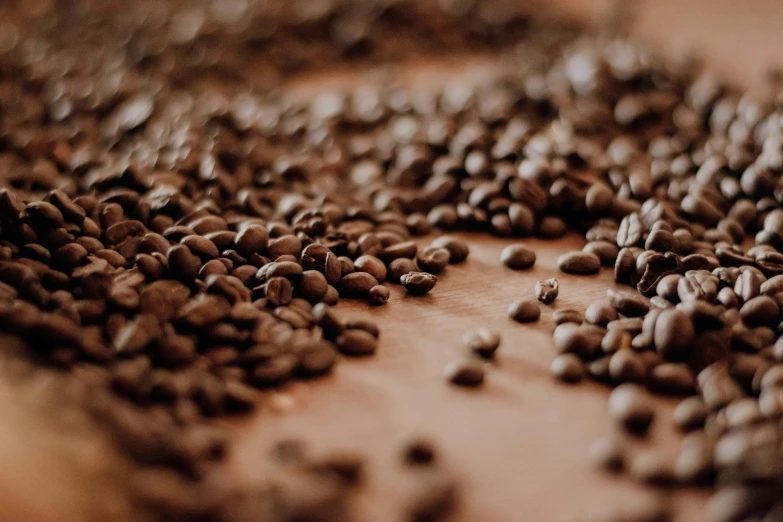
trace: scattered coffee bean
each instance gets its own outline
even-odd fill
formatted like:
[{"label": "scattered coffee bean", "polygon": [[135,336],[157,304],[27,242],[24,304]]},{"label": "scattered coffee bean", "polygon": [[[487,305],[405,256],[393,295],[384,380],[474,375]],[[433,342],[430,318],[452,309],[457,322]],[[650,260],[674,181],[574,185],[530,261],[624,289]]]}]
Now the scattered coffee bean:
[{"label": "scattered coffee bean", "polygon": [[615,473],[623,470],[625,466],[625,450],[622,443],[619,439],[612,437],[602,437],[595,442],[590,448],[589,453],[589,458],[595,465],[604,470],[610,472]]},{"label": "scattered coffee bean", "polygon": [[553,376],[562,382],[571,383],[579,382],[583,377],[585,372],[582,361],[578,357],[572,353],[565,353],[554,358],[551,364],[551,371]]},{"label": "scattered coffee bean", "polygon": [[491,358],[500,345],[500,335],[496,332],[483,327],[476,330],[468,332],[463,336],[463,341],[467,347],[478,355],[485,358]]},{"label": "scattered coffee bean", "polygon": [[609,414],[630,433],[638,435],[645,435],[647,432],[653,419],[654,411],[649,397],[645,391],[636,384],[622,384],[613,390],[609,398]]},{"label": "scattered coffee bean", "polygon": [[501,253],[501,261],[505,267],[515,270],[526,270],[532,268],[536,261],[536,255],[534,251],[525,245],[519,244],[506,246]]},{"label": "scattered coffee bean", "polygon": [[535,289],[536,298],[544,304],[550,304],[554,302],[558,295],[559,289],[559,284],[556,278],[551,278],[537,283]]},{"label": "scattered coffee bean", "polygon": [[565,273],[586,275],[598,273],[601,265],[599,257],[594,254],[583,252],[571,252],[558,257],[558,268]]},{"label": "scattered coffee bean", "polygon": [[567,323],[573,323],[580,324],[583,322],[584,318],[582,313],[576,310],[572,309],[562,309],[556,310],[553,314],[553,320],[556,325]]},{"label": "scattered coffee bean", "polygon": [[509,307],[508,313],[510,318],[515,321],[520,323],[537,321],[539,319],[541,312],[540,307],[537,301],[533,299],[521,299],[513,302]]},{"label": "scattered coffee bean", "polygon": [[446,378],[451,382],[456,385],[468,387],[476,387],[483,384],[485,372],[481,363],[477,361],[466,360],[451,362],[445,369]]},{"label": "scattered coffee bean", "polygon": [[423,272],[411,272],[402,276],[400,280],[407,292],[415,296],[423,296],[433,289],[437,281],[437,276]]},{"label": "scattered coffee bean", "polygon": [[432,247],[438,249],[443,248],[449,252],[449,263],[454,264],[458,264],[464,262],[467,258],[469,254],[469,248],[466,242],[458,238],[451,236],[442,236],[435,239],[431,244]]},{"label": "scattered coffee bean", "polygon": [[390,296],[390,292],[389,289],[381,285],[373,286],[368,293],[369,300],[372,305],[379,306],[385,304],[388,300]]}]

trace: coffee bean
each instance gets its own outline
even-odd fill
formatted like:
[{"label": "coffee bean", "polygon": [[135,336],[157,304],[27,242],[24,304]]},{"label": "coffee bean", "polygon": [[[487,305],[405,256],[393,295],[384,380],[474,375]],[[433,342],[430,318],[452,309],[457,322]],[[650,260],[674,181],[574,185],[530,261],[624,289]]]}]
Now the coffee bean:
[{"label": "coffee bean", "polygon": [[601,263],[599,258],[594,254],[583,252],[570,252],[563,255],[558,258],[558,268],[565,273],[587,275],[597,273],[600,269]]},{"label": "coffee bean", "polygon": [[265,287],[265,296],[268,302],[274,307],[283,306],[290,304],[293,294],[293,287],[288,279],[281,277],[274,277],[268,280]]},{"label": "coffee bean", "polygon": [[572,309],[562,309],[556,310],[553,314],[553,320],[556,325],[567,323],[573,323],[580,324],[583,322],[584,318],[582,313],[576,310]]},{"label": "coffee bean", "polygon": [[620,223],[617,234],[617,245],[621,248],[630,247],[634,246],[641,241],[643,233],[643,225],[639,216],[637,213],[631,213],[624,218]]},{"label": "coffee bean", "polygon": [[653,336],[653,343],[658,353],[667,360],[681,360],[687,357],[696,335],[693,322],[687,313],[676,309],[661,310],[655,321]]},{"label": "coffee bean", "polygon": [[583,248],[583,252],[594,254],[599,258],[602,266],[614,266],[616,262],[619,251],[616,245],[607,241],[596,240],[598,241],[589,241]]},{"label": "coffee bean", "polygon": [[305,299],[314,303],[320,301],[324,296],[328,289],[328,284],[324,275],[320,272],[313,270],[303,271],[297,285],[297,292]]},{"label": "coffee bean", "polygon": [[460,361],[455,361],[447,365],[445,369],[445,376],[450,382],[456,385],[468,387],[476,387],[484,384],[485,372],[481,363],[477,361],[467,360]]},{"label": "coffee bean", "polygon": [[777,302],[769,296],[764,295],[760,295],[746,300],[744,305],[740,308],[740,316],[745,324],[750,327],[763,326],[776,326],[778,322],[779,310]]},{"label": "coffee bean", "polygon": [[362,255],[354,261],[354,267],[357,272],[364,272],[370,274],[374,279],[380,283],[386,280],[387,273],[387,269],[384,263],[379,259],[370,255]]},{"label": "coffee bean", "polygon": [[584,374],[584,369],[581,359],[572,353],[565,353],[554,358],[551,364],[551,372],[554,377],[563,382],[570,383],[580,382]]},{"label": "coffee bean", "polygon": [[584,315],[584,319],[586,322],[604,327],[610,322],[619,318],[616,310],[610,303],[603,301],[598,301],[591,304],[586,310]]},{"label": "coffee bean", "polygon": [[609,414],[618,422],[630,433],[638,435],[646,435],[654,416],[654,410],[649,398],[644,390],[637,385],[633,384],[622,384],[613,390],[609,398]]},{"label": "coffee bean", "polygon": [[467,333],[463,336],[463,341],[467,347],[478,355],[485,358],[489,358],[493,357],[500,344],[500,335],[496,332],[483,327]]},{"label": "coffee bean", "polygon": [[364,330],[347,328],[340,333],[335,342],[340,352],[345,355],[354,356],[365,356],[374,354],[377,348],[377,338]]},{"label": "coffee bean", "polygon": [[615,291],[610,289],[606,291],[611,305],[621,314],[628,317],[637,317],[642,316],[648,312],[650,308],[649,301],[641,295],[629,292],[621,291]]},{"label": "coffee bean", "polygon": [[423,272],[411,272],[404,275],[400,278],[400,281],[408,293],[415,296],[423,296],[433,289],[437,281],[437,276]]},{"label": "coffee bean", "polygon": [[695,384],[694,378],[689,368],[685,364],[671,363],[664,363],[658,365],[650,371],[649,378],[649,385],[650,389],[666,394],[688,394],[693,392]]},{"label": "coffee bean", "polygon": [[401,277],[409,273],[418,271],[416,264],[412,260],[405,258],[399,258],[401,259],[396,259],[389,264],[388,271],[388,281],[396,283],[400,283]]},{"label": "coffee bean", "polygon": [[368,293],[368,297],[372,305],[379,306],[385,304],[388,300],[390,296],[390,292],[389,289],[381,285],[373,286]]},{"label": "coffee bean", "polygon": [[605,329],[591,325],[579,325],[575,323],[563,323],[555,329],[553,337],[554,346],[557,353],[574,353],[582,359],[587,360],[599,353],[602,340],[605,334]]},{"label": "coffee bean", "polygon": [[519,244],[506,246],[501,253],[501,261],[504,266],[514,270],[526,270],[532,268],[536,261],[536,255],[534,251],[525,245]]},{"label": "coffee bean", "polygon": [[520,323],[527,322],[533,322],[539,319],[541,312],[540,307],[537,301],[533,299],[522,299],[515,301],[509,306],[508,313],[510,318],[515,321]]},{"label": "coffee bean", "polygon": [[619,439],[612,437],[602,437],[592,444],[589,451],[589,458],[594,464],[605,471],[615,473],[623,470],[625,466],[626,452],[623,444]]},{"label": "coffee bean", "polygon": [[709,412],[704,402],[700,397],[694,396],[683,400],[673,411],[673,420],[676,426],[682,431],[690,431],[698,429],[704,426],[705,421]]},{"label": "coffee bean", "polygon": [[623,248],[618,253],[614,267],[615,281],[618,283],[631,284],[636,275],[636,262],[632,250],[628,248]]},{"label": "coffee bean", "polygon": [[426,247],[419,252],[416,259],[416,264],[420,271],[436,275],[442,273],[448,263],[450,258],[450,254],[448,250],[444,248]]},{"label": "coffee bean", "polygon": [[535,289],[536,298],[544,304],[550,304],[554,302],[558,295],[559,289],[559,283],[554,277],[537,283]]},{"label": "coffee bean", "polygon": [[467,258],[469,254],[469,248],[466,242],[458,238],[451,236],[442,236],[435,239],[431,244],[432,247],[445,249],[450,253],[449,263],[456,264],[464,262]]},{"label": "coffee bean", "polygon": [[631,350],[618,350],[611,358],[609,362],[609,374],[614,382],[619,383],[624,383],[629,382],[641,384],[645,383],[647,379],[647,368],[643,360]]},{"label": "coffee bean", "polygon": [[740,273],[734,287],[734,290],[741,303],[746,302],[761,294],[761,281],[755,273],[749,271],[745,271]]},{"label": "coffee bean", "polygon": [[370,274],[366,272],[355,272],[344,276],[340,282],[341,295],[345,295],[351,297],[362,297],[367,295],[372,288],[378,285],[378,281]]},{"label": "coffee bean", "polygon": [[425,465],[429,465],[436,461],[436,452],[434,444],[428,438],[418,437],[414,437],[405,441],[403,450],[403,459],[405,463],[412,466]]}]

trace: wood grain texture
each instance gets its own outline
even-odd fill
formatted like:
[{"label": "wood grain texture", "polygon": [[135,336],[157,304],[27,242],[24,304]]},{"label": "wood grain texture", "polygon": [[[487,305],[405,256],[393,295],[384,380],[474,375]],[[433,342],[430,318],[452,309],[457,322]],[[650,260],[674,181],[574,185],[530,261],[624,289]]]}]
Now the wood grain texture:
[{"label": "wood grain texture", "polygon": [[[280,437],[303,438],[315,451],[355,449],[369,455],[369,484],[360,492],[361,521],[398,521],[414,477],[400,466],[400,439],[410,432],[430,436],[439,444],[443,464],[456,472],[465,490],[464,503],[455,521],[556,521],[618,503],[630,507],[654,493],[622,479],[609,477],[592,468],[585,455],[594,439],[616,431],[606,411],[607,387],[587,382],[573,386],[556,383],[548,373],[552,355],[553,310],[569,307],[584,309],[585,304],[605,296],[607,288],[614,286],[610,268],[595,276],[579,277],[559,273],[555,262],[560,254],[582,246],[576,235],[559,241],[524,240],[539,253],[533,270],[514,272],[499,264],[500,250],[512,242],[479,235],[462,235],[471,244],[471,254],[466,263],[449,267],[431,293],[423,298],[409,297],[399,285],[392,285],[392,299],[380,309],[359,301],[343,300],[336,308],[345,316],[360,315],[372,317],[383,327],[378,355],[364,359],[343,359],[332,376],[267,394],[262,408],[242,431],[234,459],[237,469],[250,480],[262,476],[265,451]],[[487,385],[477,390],[458,389],[443,379],[443,366],[465,353],[461,340],[465,331],[487,325],[502,334],[502,343],[494,362],[488,365]],[[507,318],[507,306],[515,299],[532,295],[536,281],[556,276],[561,284],[560,296],[552,306],[543,306],[540,322],[521,326]],[[667,458],[673,458],[677,447],[670,420],[673,401],[661,401],[650,442],[632,442],[632,448],[655,447]],[[698,520],[703,494],[677,494],[672,499],[682,506],[682,520]]]},{"label": "wood grain texture", "polygon": [[[411,432],[431,436],[439,445],[443,464],[456,472],[463,486],[462,504],[455,519],[460,522],[485,521],[515,522],[568,520],[618,504],[629,508],[653,495],[663,495],[675,505],[679,521],[707,521],[703,507],[709,491],[690,489],[669,493],[636,486],[624,477],[610,477],[592,468],[587,458],[588,448],[597,437],[615,431],[606,411],[608,388],[591,382],[572,386],[556,383],[548,373],[552,355],[552,310],[571,306],[582,309],[613,285],[609,269],[594,277],[574,277],[558,273],[555,261],[560,254],[582,246],[576,235],[557,241],[524,240],[539,253],[534,270],[514,273],[499,264],[500,250],[511,242],[482,235],[463,235],[471,243],[471,256],[465,264],[449,267],[432,293],[424,298],[407,297],[399,286],[392,287],[392,298],[385,307],[373,308],[363,302],[343,300],[337,308],[344,315],[369,315],[383,327],[380,348],[375,358],[342,360],[333,375],[317,381],[293,384],[283,390],[268,393],[259,412],[238,429],[239,442],[232,460],[238,474],[252,483],[265,474],[265,455],[279,437],[301,437],[316,451],[352,448],[368,455],[368,482],[357,495],[358,520],[383,522],[402,519],[402,508],[416,478],[404,470],[399,457],[401,437]],[[630,34],[675,57],[695,50],[703,56],[709,68],[738,84],[756,85],[770,65],[783,63],[776,41],[778,22],[783,21],[783,3],[772,0],[754,0],[740,4],[726,0],[638,0]],[[497,68],[491,56],[444,57],[434,62],[413,62],[382,70],[320,72],[300,78],[288,92],[302,96],[385,75],[417,86],[456,77],[489,82]],[[444,365],[461,355],[463,332],[481,326],[496,328],[502,335],[502,344],[483,390],[464,390],[448,385],[443,378]],[[560,296],[553,306],[545,307],[539,323],[519,326],[507,319],[506,309],[514,299],[532,295],[536,281],[555,276],[561,282]],[[660,399],[650,439],[631,442],[634,450],[653,448],[669,460],[677,454],[678,438],[671,426],[671,411],[677,399]],[[598,26],[605,22],[611,1],[556,0],[536,6]]]}]

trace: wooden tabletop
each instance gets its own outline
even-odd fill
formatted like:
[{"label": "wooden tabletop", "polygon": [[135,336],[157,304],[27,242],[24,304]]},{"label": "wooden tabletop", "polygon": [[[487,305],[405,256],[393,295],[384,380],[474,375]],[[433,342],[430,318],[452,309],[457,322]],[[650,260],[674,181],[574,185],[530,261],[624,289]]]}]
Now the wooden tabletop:
[{"label": "wooden tabletop", "polygon": [[[358,501],[359,520],[380,522],[399,520],[413,480],[400,463],[400,440],[408,433],[427,435],[437,442],[443,464],[457,474],[464,489],[456,521],[560,521],[617,505],[630,509],[660,494],[675,504],[678,521],[707,520],[703,508],[710,491],[690,489],[668,492],[637,486],[626,477],[612,477],[594,469],[587,459],[588,448],[598,437],[616,432],[607,412],[608,387],[589,382],[571,386],[556,382],[548,373],[552,355],[553,310],[568,307],[583,309],[614,285],[611,270],[605,268],[595,277],[576,277],[558,273],[555,260],[562,253],[582,247],[583,240],[575,235],[556,241],[522,240],[536,250],[539,259],[531,271],[513,272],[499,264],[500,250],[516,240],[501,240],[479,234],[463,234],[472,247],[468,262],[448,268],[431,294],[422,298],[406,296],[400,286],[392,286],[392,297],[384,307],[374,308],[363,302],[344,300],[337,306],[342,315],[371,317],[383,328],[378,354],[371,358],[342,360],[332,376],[268,393],[259,412],[238,430],[239,442],[232,459],[238,473],[252,483],[264,475],[264,456],[281,436],[304,439],[315,450],[355,449],[368,456],[368,482],[360,491]],[[783,62],[775,42],[783,5],[775,0],[756,0],[744,3],[744,11],[732,0],[637,1],[631,34],[673,56],[696,50],[714,71],[736,83],[756,85],[769,65]],[[503,337],[496,360],[489,365],[486,386],[476,390],[457,389],[442,377],[445,365],[463,354],[462,336],[466,331],[483,326],[496,329]],[[489,79],[495,69],[493,60],[483,56],[400,65],[394,76],[441,80],[458,74],[475,79]],[[539,323],[520,326],[507,318],[507,308],[514,299],[532,296],[536,281],[556,276],[561,284],[560,296],[552,306],[545,306]],[[645,441],[630,441],[634,450],[655,449],[666,459],[675,457],[679,440],[671,425],[671,411],[677,399],[660,399],[652,435]],[[544,6],[593,25],[605,20],[610,1],[559,0]],[[304,95],[341,85],[357,71],[332,75],[315,74],[301,79],[291,89]],[[360,75],[378,76],[376,71],[359,71]]]}]

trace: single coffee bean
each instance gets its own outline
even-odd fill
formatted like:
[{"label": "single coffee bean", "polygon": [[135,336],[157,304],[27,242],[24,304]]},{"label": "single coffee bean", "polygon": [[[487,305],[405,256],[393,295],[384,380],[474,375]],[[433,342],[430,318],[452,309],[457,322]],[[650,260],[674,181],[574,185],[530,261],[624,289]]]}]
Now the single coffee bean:
[{"label": "single coffee bean", "polygon": [[632,339],[634,334],[632,332],[619,328],[609,328],[601,343],[601,348],[604,354],[608,355],[612,355],[622,350],[630,350],[632,347]]},{"label": "single coffee bean", "polygon": [[584,319],[586,322],[604,327],[610,322],[618,319],[618,314],[614,306],[605,301],[598,301],[593,303],[585,310]]},{"label": "single coffee bean", "polygon": [[608,403],[609,410],[609,414],[618,422],[630,433],[638,435],[646,435],[654,416],[654,410],[652,405],[650,399],[644,389],[635,384],[623,384],[614,389],[610,395]]},{"label": "single coffee bean", "polygon": [[683,400],[673,411],[673,420],[676,426],[682,431],[686,432],[702,428],[704,424],[709,412],[703,399],[697,396],[693,396]]},{"label": "single coffee bean", "polygon": [[338,349],[342,354],[350,356],[365,356],[374,354],[377,348],[378,341],[373,335],[363,330],[346,328],[342,331],[335,341]]},{"label": "single coffee bean", "polygon": [[305,299],[313,303],[320,301],[324,296],[328,289],[328,284],[325,277],[322,273],[315,270],[309,270],[303,272],[298,282],[297,289],[300,295]]},{"label": "single coffee bean", "polygon": [[526,270],[532,268],[536,261],[536,255],[534,251],[525,245],[519,244],[506,246],[501,253],[501,262],[507,267],[514,270]]},{"label": "single coffee bean", "polygon": [[463,336],[463,341],[467,347],[478,355],[485,358],[491,358],[500,345],[500,335],[496,332],[483,327],[476,330],[468,332]]},{"label": "single coffee bean", "polygon": [[387,269],[385,264],[378,258],[370,255],[363,255],[354,260],[354,267],[357,272],[365,272],[371,275],[380,283],[386,280],[387,273]]},{"label": "single coffee bean", "polygon": [[636,276],[636,261],[633,252],[630,248],[622,248],[618,253],[614,267],[614,274],[616,283],[629,284],[633,284]]},{"label": "single coffee bean", "polygon": [[540,281],[535,285],[535,295],[538,300],[545,304],[551,304],[556,300],[559,290],[559,284],[556,278],[551,278],[546,280]]},{"label": "single coffee bean", "polygon": [[627,317],[639,317],[644,315],[649,311],[650,307],[649,300],[643,296],[636,293],[621,291],[617,291],[610,289],[606,291],[610,302],[619,313]]},{"label": "single coffee bean", "polygon": [[437,276],[423,272],[410,272],[401,277],[400,281],[408,293],[415,296],[423,296],[433,289],[437,281]]},{"label": "single coffee bean", "polygon": [[553,341],[555,349],[557,353],[574,353],[583,360],[589,360],[599,353],[601,349],[601,342],[606,332],[604,329],[593,325],[579,325],[575,323],[564,323],[556,327],[553,336]]},{"label": "single coffee bean", "polygon": [[377,279],[367,272],[353,272],[343,277],[340,282],[341,295],[345,295],[351,297],[363,297],[367,295],[372,288],[378,285]]},{"label": "single coffee bean", "polygon": [[387,277],[390,282],[396,283],[400,283],[401,277],[409,273],[418,271],[416,264],[413,260],[405,258],[394,259],[389,265]]},{"label": "single coffee bean", "polygon": [[686,313],[677,309],[665,309],[659,313],[655,322],[653,333],[653,343],[658,353],[666,360],[675,361],[687,358],[696,334],[692,318]]},{"label": "single coffee bean", "polygon": [[485,376],[485,372],[483,366],[480,362],[471,360],[462,360],[460,361],[455,361],[447,365],[445,369],[445,376],[450,382],[456,385],[468,387],[476,387],[483,384]]},{"label": "single coffee bean", "polygon": [[379,306],[385,304],[388,300],[390,296],[390,292],[389,289],[381,285],[373,286],[368,293],[368,297],[372,305]]},{"label": "single coffee bean", "polygon": [[540,307],[537,301],[533,299],[522,299],[515,301],[509,306],[508,313],[510,318],[515,321],[520,323],[527,322],[533,322],[539,319],[541,312]]},{"label": "single coffee bean", "polygon": [[600,259],[601,265],[611,267],[615,265],[619,251],[618,247],[614,244],[608,241],[603,241],[600,240],[596,241],[589,241],[583,248],[583,252],[594,254]]},{"label": "single coffee bean", "polygon": [[442,273],[448,263],[450,258],[450,254],[448,250],[444,248],[426,247],[419,252],[416,259],[416,264],[420,271],[436,275]]},{"label": "single coffee bean", "polygon": [[741,303],[744,303],[761,294],[761,281],[755,273],[750,271],[743,271],[740,274],[735,284],[734,290]]},{"label": "single coffee bean", "polygon": [[571,309],[562,309],[556,310],[553,314],[553,320],[556,325],[567,323],[573,323],[580,324],[583,322],[584,318],[583,314],[577,310]]},{"label": "single coffee bean", "polygon": [[405,441],[403,449],[403,459],[405,463],[412,466],[432,464],[436,459],[436,450],[434,445],[429,439],[422,437],[412,437]]},{"label": "single coffee bean", "polygon": [[672,465],[667,462],[659,455],[652,451],[644,451],[635,455],[631,461],[629,468],[629,475],[635,480],[641,483],[659,486],[667,486],[672,484],[674,480],[674,470]]},{"label": "single coffee bean", "polygon": [[647,367],[642,359],[634,352],[630,350],[619,350],[610,358],[609,365],[609,374],[613,381],[617,383],[624,383],[628,382],[640,384],[644,384],[647,379]]},{"label": "single coffee bean", "polygon": [[574,353],[567,353],[556,356],[551,363],[551,372],[554,377],[563,382],[570,383],[578,383],[583,377],[585,372],[582,361]]},{"label": "single coffee bean", "polygon": [[695,379],[689,368],[685,364],[675,363],[665,363],[655,366],[649,373],[649,388],[660,393],[675,395],[685,395],[693,392],[695,385]]},{"label": "single coffee bean", "polygon": [[750,327],[765,326],[775,326],[778,324],[779,310],[778,303],[770,297],[765,295],[760,295],[750,299],[745,302],[740,309],[740,316],[745,324]]},{"label": "single coffee bean", "polygon": [[641,241],[643,235],[644,229],[642,221],[637,213],[631,213],[622,219],[619,226],[617,234],[617,245],[621,248],[630,247],[634,246]]},{"label": "single coffee bean", "polygon": [[565,273],[588,275],[597,273],[600,269],[601,263],[599,258],[594,254],[583,252],[576,251],[561,255],[558,259],[558,266],[561,271]]},{"label": "single coffee bean", "polygon": [[615,437],[602,437],[595,442],[590,448],[588,458],[598,467],[607,472],[615,473],[623,470],[625,466],[625,449],[621,440]]},{"label": "single coffee bean", "polygon": [[432,247],[446,249],[449,253],[449,263],[454,264],[458,264],[464,262],[467,258],[469,254],[469,248],[466,242],[456,237],[447,235],[436,238],[431,244]]}]

